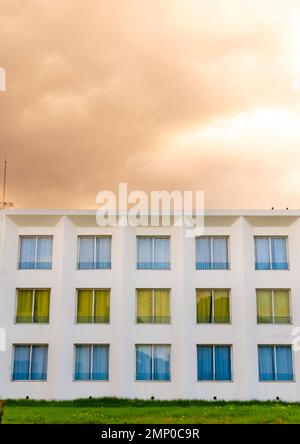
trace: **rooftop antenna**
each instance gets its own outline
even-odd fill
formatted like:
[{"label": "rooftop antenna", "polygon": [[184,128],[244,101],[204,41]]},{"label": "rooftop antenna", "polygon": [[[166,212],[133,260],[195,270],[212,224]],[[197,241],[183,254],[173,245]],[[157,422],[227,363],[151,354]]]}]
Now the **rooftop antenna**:
[{"label": "rooftop antenna", "polygon": [[4,166],[3,183],[3,201],[2,199],[3,208],[4,210],[6,203],[5,199],[6,187],[6,177],[7,169],[7,165],[6,152],[5,154]]}]

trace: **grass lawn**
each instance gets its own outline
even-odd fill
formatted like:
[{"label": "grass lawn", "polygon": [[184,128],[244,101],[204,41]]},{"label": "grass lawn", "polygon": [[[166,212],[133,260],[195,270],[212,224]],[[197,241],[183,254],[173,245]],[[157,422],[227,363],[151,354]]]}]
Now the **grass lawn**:
[{"label": "grass lawn", "polygon": [[31,423],[64,423],[99,424],[136,423],[158,423],[162,424],[185,423],[201,424],[222,423],[235,424],[240,423],[269,424],[300,423],[300,404],[292,404],[277,402],[223,402],[187,401],[145,401],[108,398],[100,399],[85,399],[73,401],[59,401],[7,400],[3,411],[2,424]]}]

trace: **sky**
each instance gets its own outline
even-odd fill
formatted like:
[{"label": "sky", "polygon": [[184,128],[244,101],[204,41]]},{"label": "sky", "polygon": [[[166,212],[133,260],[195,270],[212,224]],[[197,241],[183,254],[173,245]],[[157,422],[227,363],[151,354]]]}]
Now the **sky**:
[{"label": "sky", "polygon": [[166,0],[0,0],[0,66],[6,70],[6,92],[0,92],[0,170],[2,176],[5,153],[8,161],[7,191],[6,200],[12,201],[17,208],[95,208],[97,192],[104,190],[117,191],[119,182],[127,182],[129,190],[179,190],[204,191],[206,208],[222,209],[237,208],[300,208],[300,0]]}]

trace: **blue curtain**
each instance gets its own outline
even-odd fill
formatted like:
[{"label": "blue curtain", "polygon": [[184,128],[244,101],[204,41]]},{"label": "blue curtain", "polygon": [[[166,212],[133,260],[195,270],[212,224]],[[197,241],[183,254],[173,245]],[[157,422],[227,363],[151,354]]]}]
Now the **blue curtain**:
[{"label": "blue curtain", "polygon": [[230,346],[215,346],[215,380],[231,380],[231,353]]},{"label": "blue curtain", "polygon": [[274,347],[272,346],[259,346],[258,349],[259,371],[259,380],[262,381],[271,381],[275,380],[275,372],[274,351]]},{"label": "blue curtain", "polygon": [[109,358],[109,347],[105,345],[94,345],[93,350],[93,364],[92,379],[95,380],[108,380]]},{"label": "blue curtain", "polygon": [[36,237],[22,237],[20,240],[21,243],[20,248],[20,255],[19,268],[22,269],[34,269],[35,267],[35,263],[36,241]]},{"label": "blue curtain", "polygon": [[215,269],[228,269],[228,253],[227,242],[227,238],[214,238],[212,239],[213,245],[213,261],[212,268]]},{"label": "blue curtain", "polygon": [[269,238],[266,238],[258,237],[256,238],[255,239],[255,268],[258,270],[265,270],[270,269],[270,251]]},{"label": "blue curtain", "polygon": [[103,237],[97,237],[96,240],[96,268],[99,269],[110,269],[111,267],[111,237],[105,236],[101,236]]},{"label": "blue curtain", "polygon": [[287,256],[286,242],[286,238],[273,238],[271,239],[272,251],[272,268],[275,269],[288,269]]},{"label": "blue curtain", "polygon": [[145,345],[141,345],[136,347],[136,379],[139,380],[151,380],[152,378],[152,371],[151,366],[152,368],[151,353],[151,346]]},{"label": "blue curtain", "polygon": [[30,346],[25,345],[27,346],[15,346],[14,353],[13,377],[13,380],[29,380],[29,376],[30,354]]},{"label": "blue curtain", "polygon": [[32,347],[31,370],[31,380],[46,380],[47,378],[47,370],[48,350],[48,346],[37,345]]},{"label": "blue curtain", "polygon": [[40,237],[38,238],[37,239],[37,251],[36,268],[41,269],[51,269],[52,267],[52,238],[50,237]]},{"label": "blue curtain", "polygon": [[168,346],[154,346],[153,353],[154,364],[153,362],[154,370],[153,380],[170,380],[170,347]]},{"label": "blue curtain", "polygon": [[213,347],[211,346],[198,346],[197,349],[197,359],[198,379],[199,381],[204,380],[213,380]]},{"label": "blue curtain", "polygon": [[137,244],[138,249],[137,254],[137,268],[140,269],[151,269],[152,267],[152,238],[150,237],[139,237],[137,238],[138,246]]},{"label": "blue curtain", "polygon": [[168,238],[154,238],[154,259],[153,268],[156,269],[169,269],[170,267],[170,239]]},{"label": "blue curtain", "polygon": [[91,361],[91,348],[92,347],[83,345],[81,346],[76,346],[75,363],[75,380],[89,380],[91,377],[91,371],[90,367]]},{"label": "blue curtain", "polygon": [[211,269],[211,240],[210,238],[206,238],[202,237],[204,238],[197,238],[196,241],[196,269]]},{"label": "blue curtain", "polygon": [[78,268],[81,269],[93,269],[94,267],[94,238],[92,237],[79,237],[79,261]]},{"label": "blue curtain", "polygon": [[293,372],[292,355],[292,351],[291,346],[276,346],[276,354],[277,380],[288,381],[293,380]]}]

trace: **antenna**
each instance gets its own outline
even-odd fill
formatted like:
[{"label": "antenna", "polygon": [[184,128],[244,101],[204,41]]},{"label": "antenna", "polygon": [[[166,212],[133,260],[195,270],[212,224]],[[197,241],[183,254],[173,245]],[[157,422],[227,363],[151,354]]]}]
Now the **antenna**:
[{"label": "antenna", "polygon": [[5,200],[6,184],[6,177],[7,167],[6,152],[5,154],[4,166],[3,183],[3,200],[2,202],[3,206],[3,210],[5,207],[6,202]]}]

